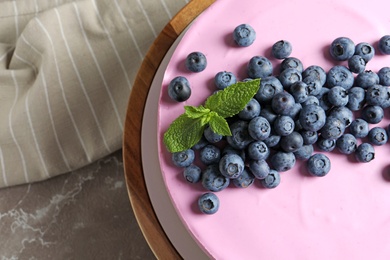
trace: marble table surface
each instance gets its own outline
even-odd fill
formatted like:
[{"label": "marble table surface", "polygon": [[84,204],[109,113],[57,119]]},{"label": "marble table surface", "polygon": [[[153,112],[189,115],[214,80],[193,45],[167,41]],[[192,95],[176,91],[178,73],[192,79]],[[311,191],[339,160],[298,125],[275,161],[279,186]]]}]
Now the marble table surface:
[{"label": "marble table surface", "polygon": [[59,176],[43,182],[13,187],[0,190],[0,260],[34,259],[155,259],[140,230],[131,208],[124,177],[122,156],[123,152],[119,151],[111,155],[79,170]]}]

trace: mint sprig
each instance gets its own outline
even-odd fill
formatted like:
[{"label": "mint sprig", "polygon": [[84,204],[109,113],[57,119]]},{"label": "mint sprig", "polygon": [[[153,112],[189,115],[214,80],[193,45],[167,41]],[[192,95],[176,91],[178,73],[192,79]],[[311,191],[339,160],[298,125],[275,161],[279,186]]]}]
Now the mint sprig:
[{"label": "mint sprig", "polygon": [[231,117],[243,110],[248,103],[258,91],[260,83],[260,79],[256,79],[249,81],[236,83],[214,94],[207,98],[205,105],[201,105],[197,107],[193,106],[184,106],[185,112],[176,119],[175,119],[164,134],[164,143],[170,153],[183,151],[192,147],[201,139],[205,127],[209,124],[213,132],[225,136],[230,136],[231,132],[228,124],[225,118]]}]

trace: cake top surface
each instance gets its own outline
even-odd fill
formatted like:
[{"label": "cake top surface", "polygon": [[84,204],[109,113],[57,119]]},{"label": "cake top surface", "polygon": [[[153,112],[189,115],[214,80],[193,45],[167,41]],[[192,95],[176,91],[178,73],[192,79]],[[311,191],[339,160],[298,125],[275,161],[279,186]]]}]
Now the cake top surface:
[{"label": "cake top surface", "polygon": [[[390,254],[390,208],[387,204],[390,194],[389,181],[386,176],[390,163],[386,157],[390,150],[389,144],[375,148],[376,159],[369,163],[358,163],[349,157],[336,152],[326,153],[332,164],[331,172],[323,178],[308,176],[303,162],[297,162],[294,168],[281,174],[281,183],[277,188],[270,190],[262,188],[259,182],[245,189],[230,187],[217,193],[221,203],[219,211],[213,215],[200,214],[196,204],[197,198],[206,191],[200,184],[187,184],[182,176],[182,169],[175,167],[162,141],[162,136],[172,121],[184,112],[183,105],[199,106],[216,89],[213,82],[215,74],[221,71],[231,71],[241,80],[247,78],[246,67],[249,59],[256,55],[268,57],[273,64],[276,76],[281,62],[271,57],[271,45],[280,40],[288,40],[293,46],[291,57],[298,57],[305,67],[316,64],[327,71],[333,66],[347,64],[331,60],[329,53],[329,44],[339,36],[350,37],[355,43],[366,42],[376,46],[380,37],[390,33],[390,20],[386,1],[378,0],[368,2],[360,0],[326,1],[284,0],[266,1],[244,0],[218,0],[194,22],[183,37],[172,56],[165,73],[160,97],[158,121],[158,132],[160,164],[166,186],[178,214],[198,244],[212,257],[218,259],[342,259],[383,259]],[[191,98],[182,103],[172,102],[167,93],[167,85],[175,76],[185,76],[191,84],[192,90]],[[250,47],[237,47],[233,41],[232,32],[236,26],[244,23],[250,24],[257,32],[256,40]],[[199,73],[188,72],[183,64],[186,56],[195,50],[206,54],[208,64],[206,70]],[[367,65],[366,69],[376,72],[382,67],[390,65],[390,56],[377,54]],[[389,113],[386,112],[384,120],[376,126],[386,127],[389,123]]]}]

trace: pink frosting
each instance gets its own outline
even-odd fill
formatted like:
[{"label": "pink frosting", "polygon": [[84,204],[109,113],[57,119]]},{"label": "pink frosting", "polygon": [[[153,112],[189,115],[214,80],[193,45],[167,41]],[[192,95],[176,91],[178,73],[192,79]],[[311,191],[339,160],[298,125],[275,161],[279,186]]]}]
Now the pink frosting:
[{"label": "pink frosting", "polygon": [[[390,33],[390,23],[387,0],[340,0],[334,1],[314,0],[310,1],[302,0],[218,0],[193,23],[174,52],[166,71],[162,85],[159,107],[158,124],[160,163],[165,184],[178,214],[187,228],[199,245],[210,257],[219,259],[387,259],[390,255],[390,182],[388,178],[390,145],[376,147],[376,159],[370,163],[357,163],[352,156],[342,155],[336,152],[328,153],[333,167],[328,175],[321,178],[308,176],[304,163],[300,162],[290,171],[281,173],[281,183],[277,188],[270,190],[262,188],[258,181],[248,189],[240,189],[230,186],[217,194],[220,200],[220,210],[214,215],[201,214],[197,208],[197,199],[205,191],[200,184],[189,184],[184,181],[181,170],[171,164],[171,155],[166,151],[161,137],[172,121],[184,111],[183,105],[200,105],[215,89],[213,82],[214,75],[222,70],[234,72],[240,80],[247,77],[245,70],[248,60],[255,55],[264,55],[272,61],[277,72],[280,61],[273,59],[270,54],[271,45],[281,39],[291,41],[293,48],[291,56],[301,59],[305,67],[312,65],[320,65],[326,70],[337,64],[347,64],[343,62],[336,63],[329,58],[328,46],[338,36],[349,36],[355,43],[368,42],[376,46],[380,37]],[[170,100],[167,94],[167,86],[172,78],[179,75],[187,77],[192,87],[192,95],[185,103],[176,103]],[[257,31],[257,38],[254,44],[244,48],[235,46],[232,37],[233,28],[242,23],[248,23]],[[200,73],[189,73],[184,67],[184,58],[192,51],[201,51],[207,56],[208,64],[206,70]],[[390,56],[376,55],[366,68],[376,72],[383,66],[390,66]],[[390,114],[386,113],[386,119],[377,126],[388,126]]]}]

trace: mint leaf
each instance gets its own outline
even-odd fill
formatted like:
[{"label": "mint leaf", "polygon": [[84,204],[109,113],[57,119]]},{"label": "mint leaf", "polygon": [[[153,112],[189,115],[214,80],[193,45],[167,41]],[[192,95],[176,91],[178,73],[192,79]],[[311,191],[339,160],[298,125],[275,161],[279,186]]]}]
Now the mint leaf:
[{"label": "mint leaf", "polygon": [[215,112],[222,117],[225,118],[233,116],[241,111],[253,97],[257,92],[259,88],[260,83],[260,79],[257,79],[246,82],[239,82],[228,87],[223,90],[216,93],[211,96],[207,99],[205,104],[205,108],[209,109]]},{"label": "mint leaf", "polygon": [[191,118],[186,114],[182,114],[170,125],[168,129],[164,134],[164,142],[169,152],[173,153],[183,151],[190,148],[196,144],[202,137],[205,126],[203,122],[202,117],[198,118]]},{"label": "mint leaf", "polygon": [[185,112],[190,118],[198,118],[207,115],[210,111],[210,110],[205,108],[201,105],[199,107],[189,106],[184,106]]},{"label": "mint leaf", "polygon": [[222,117],[217,114],[218,113],[212,112],[212,115],[210,119],[209,124],[213,132],[224,136],[230,136],[232,135],[228,124],[226,120]]}]

